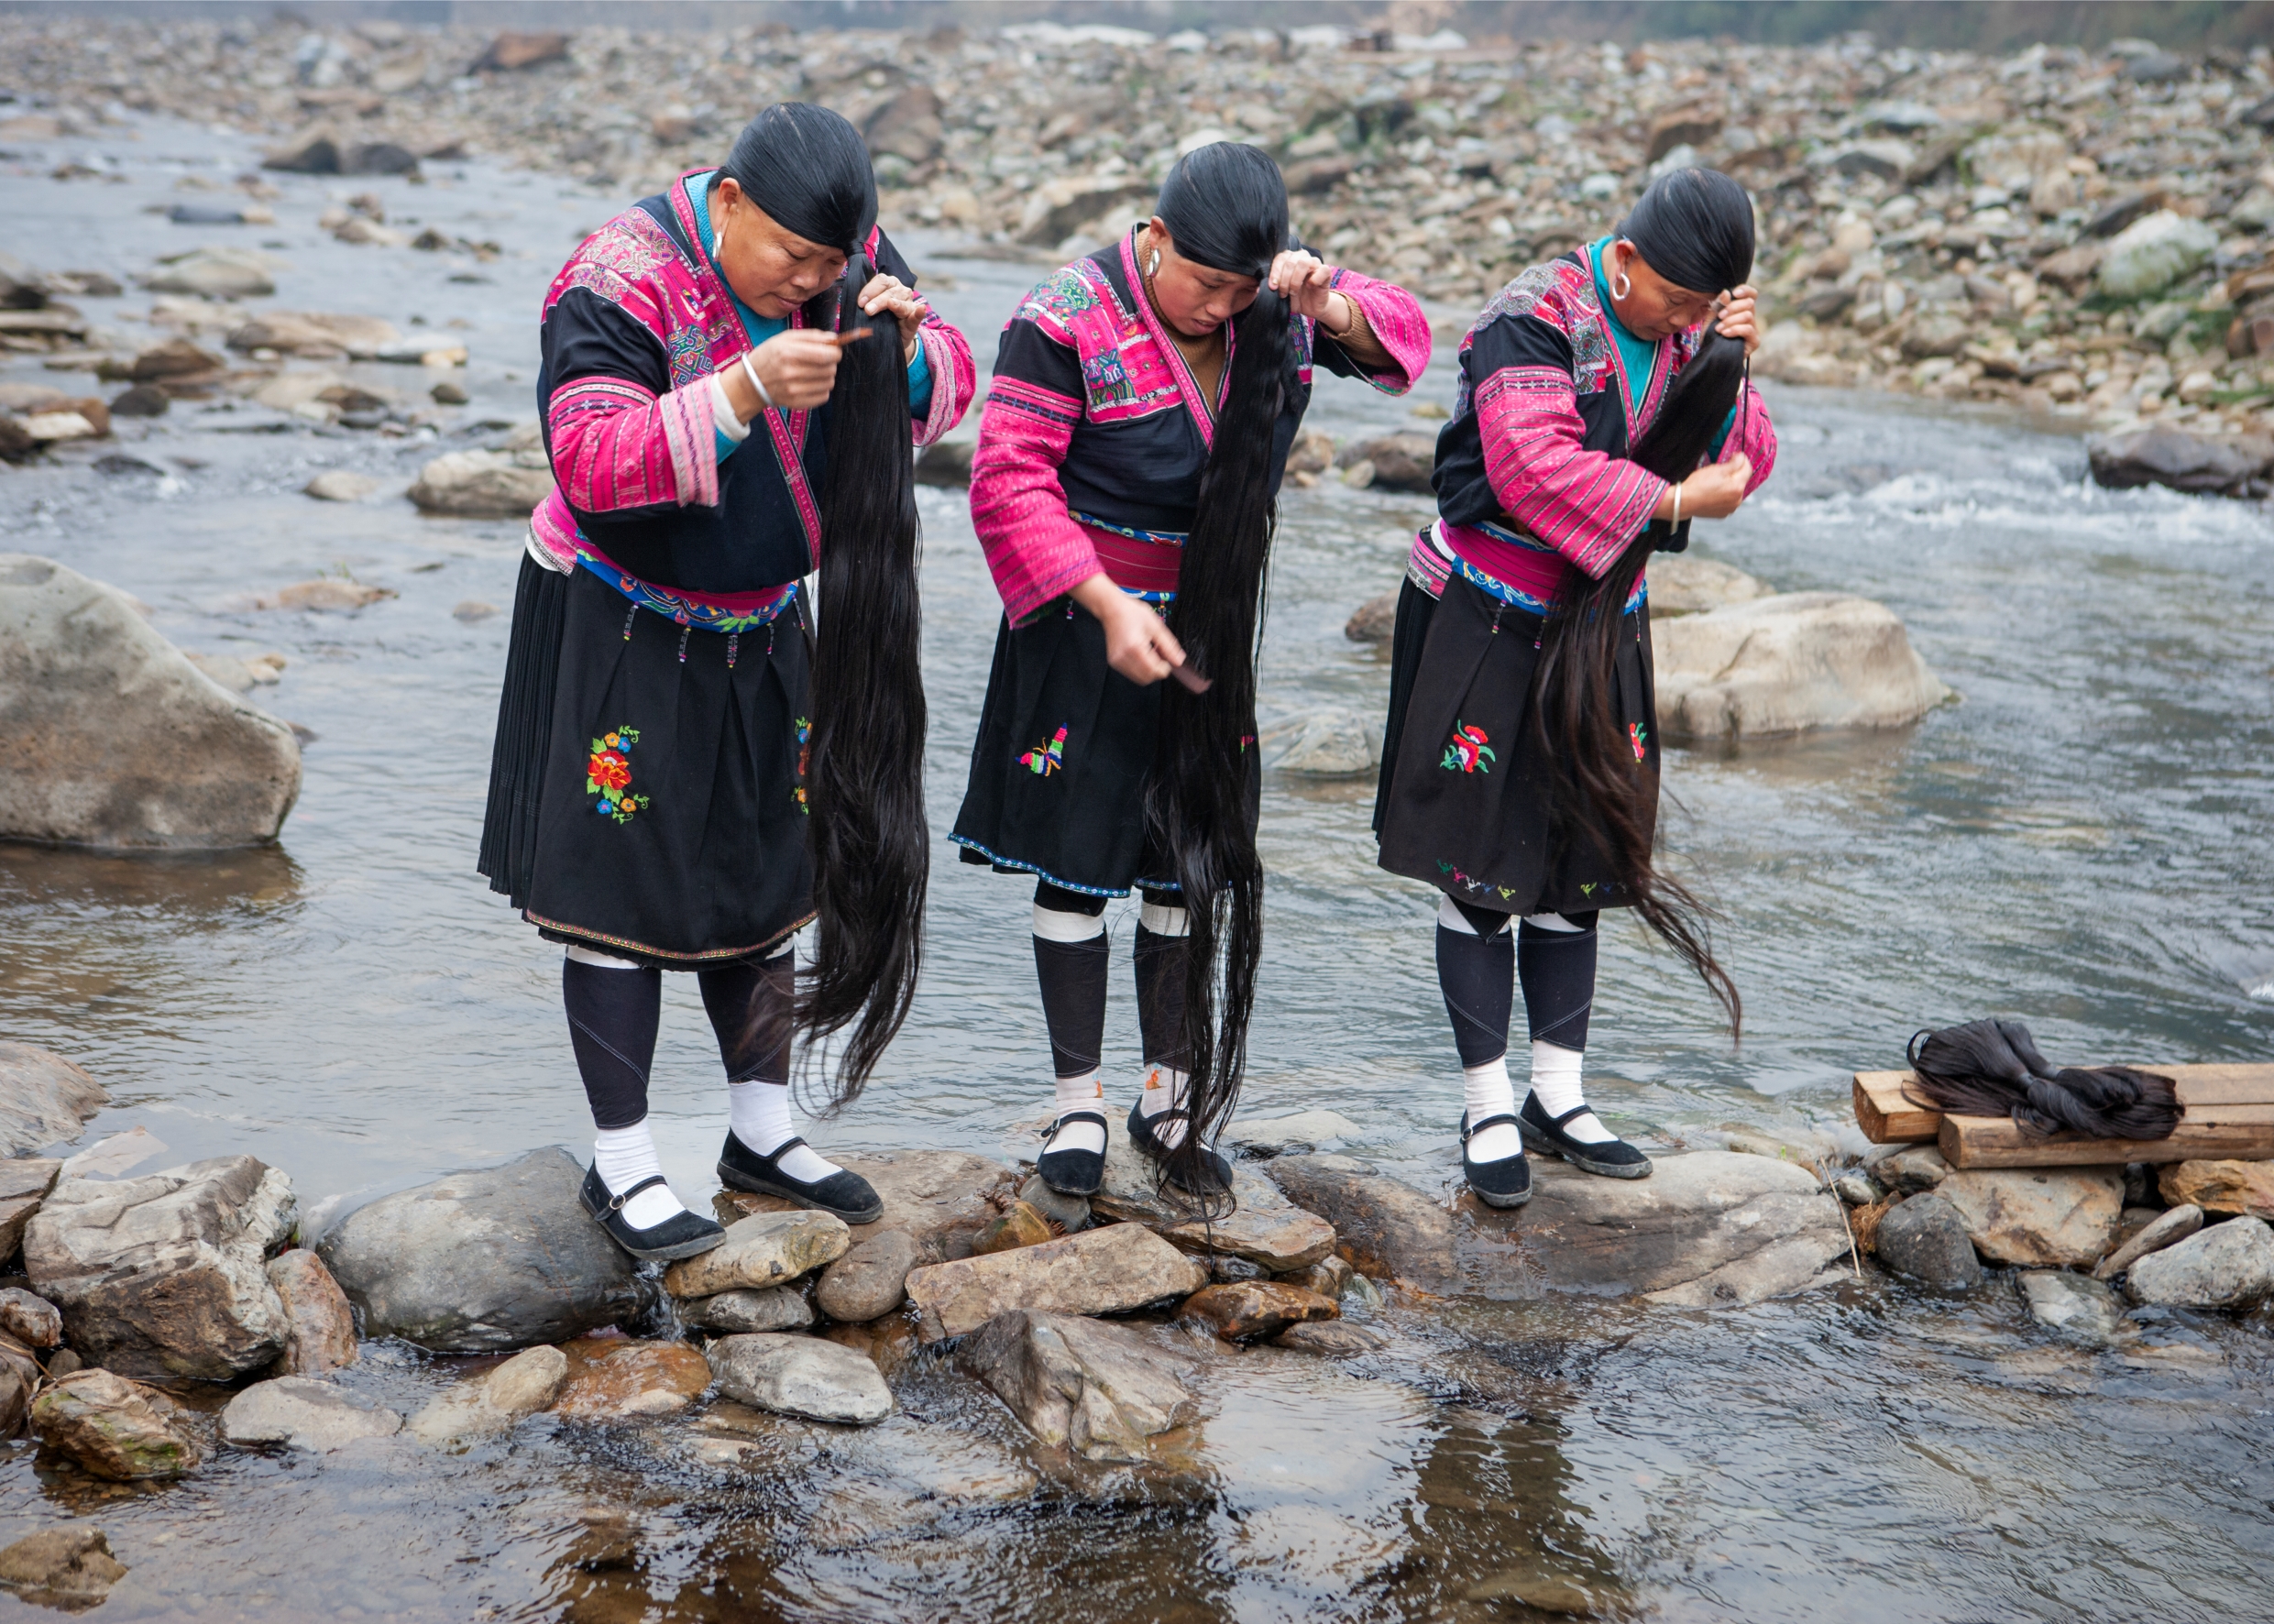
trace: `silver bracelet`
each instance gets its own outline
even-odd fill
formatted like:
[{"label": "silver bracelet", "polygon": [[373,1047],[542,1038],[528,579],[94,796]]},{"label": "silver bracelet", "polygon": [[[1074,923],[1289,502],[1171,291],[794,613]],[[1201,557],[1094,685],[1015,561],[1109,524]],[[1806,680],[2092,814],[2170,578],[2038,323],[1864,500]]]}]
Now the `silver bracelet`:
[{"label": "silver bracelet", "polygon": [[1678,528],[1681,522],[1682,492],[1683,487],[1678,481],[1674,487],[1673,514],[1670,522],[1670,528]]},{"label": "silver bracelet", "polygon": [[746,349],[740,357],[740,364],[757,393],[763,409],[776,409],[776,404],[756,372],[751,359],[752,351]]}]

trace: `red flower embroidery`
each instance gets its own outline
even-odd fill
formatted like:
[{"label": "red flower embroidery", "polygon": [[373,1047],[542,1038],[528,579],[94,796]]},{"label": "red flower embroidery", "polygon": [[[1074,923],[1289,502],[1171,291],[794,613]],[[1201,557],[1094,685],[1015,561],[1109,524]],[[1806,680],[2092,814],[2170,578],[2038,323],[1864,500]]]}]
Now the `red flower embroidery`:
[{"label": "red flower embroidery", "polygon": [[630,783],[631,774],[628,763],[623,756],[612,751],[604,751],[593,754],[588,762],[588,775],[594,785],[601,789],[621,790]]}]

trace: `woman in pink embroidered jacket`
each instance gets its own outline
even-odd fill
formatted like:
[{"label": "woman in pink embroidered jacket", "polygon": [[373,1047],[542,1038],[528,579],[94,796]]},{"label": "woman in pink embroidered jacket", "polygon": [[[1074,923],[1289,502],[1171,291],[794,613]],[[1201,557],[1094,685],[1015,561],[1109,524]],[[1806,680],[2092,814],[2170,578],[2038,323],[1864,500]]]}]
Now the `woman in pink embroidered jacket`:
[{"label": "woman in pink embroidered jacket", "polygon": [[[692,1256],[723,1238],[719,1225],[683,1208],[664,1179],[645,1118],[664,969],[696,971],[730,1082],[721,1180],[865,1223],[882,1211],[873,1188],[808,1148],[792,1128],[786,1084],[794,1026],[789,937],[816,916],[817,872],[808,855],[808,807],[826,809],[830,725],[921,737],[923,697],[915,677],[913,452],[957,422],[975,390],[969,346],[915,292],[915,275],[875,225],[876,193],[864,145],[842,117],[817,107],[780,104],[752,120],[720,169],[692,173],[624,213],[582,243],[545,295],[537,399],[557,488],[533,514],[516,607],[478,868],[547,938],[566,945],[563,988],[573,1045],[599,1134],[585,1203],[619,1245],[641,1259]],[[914,856],[869,853],[869,866],[894,869],[902,904],[836,939],[865,938],[890,969],[861,1033],[881,1048],[912,984],[926,837],[916,828]],[[813,642],[796,584],[818,565],[836,595],[840,570],[855,567],[871,612]],[[837,692],[888,695],[889,716],[845,717]],[[814,692],[808,669],[862,676]],[[832,929],[826,869],[820,875],[823,948]]]},{"label": "woman in pink embroidered jacket", "polygon": [[[1744,368],[1757,339],[1751,287],[1754,219],[1743,188],[1721,174],[1688,169],[1660,179],[1609,238],[1519,275],[1487,306],[1463,343],[1456,409],[1440,437],[1434,479],[1441,518],[1416,539],[1397,614],[1390,706],[1376,821],[1382,866],[1441,890],[1435,954],[1464,1074],[1463,1156],[1470,1188],[1490,1204],[1513,1207],[1530,1197],[1526,1145],[1606,1177],[1647,1177],[1649,1158],[1602,1126],[1587,1107],[1580,1075],[1596,979],[1598,912],[1630,906],[1706,980],[1737,1022],[1737,993],[1712,952],[1695,899],[1651,862],[1659,773],[1643,568],[1652,551],[1683,549],[1692,518],[1725,518],[1770,474],[1774,433]],[[1531,1092],[1518,1114],[1506,1061],[1514,986],[1520,981],[1531,1031]]]},{"label": "woman in pink embroidered jacket", "polygon": [[1256,148],[1224,142],[1187,155],[1166,180],[1155,217],[1110,247],[1069,265],[1034,291],[1005,328],[973,466],[972,514],[1006,609],[954,839],[964,861],[1035,876],[1034,945],[1055,1072],[1057,1119],[1038,1166],[1043,1180],[1069,1194],[1098,1189],[1105,1138],[1100,1065],[1107,971],[1105,899],[1144,892],[1134,957],[1148,1081],[1128,1117],[1130,1136],[1188,1194],[1221,1195],[1229,1171],[1206,1140],[1229,1114],[1240,1073],[1260,924],[1252,647],[1279,477],[1310,398],[1313,365],[1402,393],[1428,366],[1430,330],[1404,291],[1324,263],[1292,243],[1280,171]]}]

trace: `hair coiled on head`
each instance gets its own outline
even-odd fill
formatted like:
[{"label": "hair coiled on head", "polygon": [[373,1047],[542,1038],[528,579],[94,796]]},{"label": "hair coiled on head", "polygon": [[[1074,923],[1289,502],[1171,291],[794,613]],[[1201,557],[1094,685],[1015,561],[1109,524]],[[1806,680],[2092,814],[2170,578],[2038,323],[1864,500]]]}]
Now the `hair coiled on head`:
[{"label": "hair coiled on head", "polygon": [[2009,1117],[2024,1134],[2036,1138],[2066,1130],[2091,1137],[2154,1140],[2169,1137],[2185,1113],[2171,1078],[2126,1067],[2055,1068],[2039,1053],[2027,1028],[2015,1020],[1982,1019],[1947,1029],[1918,1031],[1906,1048],[1916,1081],[1906,1091],[1924,1097],[1914,1101],[1954,1114]]},{"label": "hair coiled on head", "polygon": [[[1643,635],[1625,609],[1652,552],[1675,541],[1668,525],[1653,520],[1598,578],[1574,573],[1544,624],[1535,679],[1535,719],[1543,745],[1565,770],[1553,776],[1552,838],[1563,850],[1583,840],[1607,863],[1621,894],[1646,926],[1697,973],[1727,1014],[1733,1036],[1741,1028],[1741,1001],[1733,981],[1712,951],[1708,908],[1680,882],[1656,869],[1653,860],[1658,782],[1618,721],[1616,664],[1623,640]],[[1710,294],[1741,286],[1750,274],[1753,250],[1752,209],[1741,185],[1714,171],[1684,169],[1654,181],[1620,227],[1653,269],[1686,289]],[[1668,482],[1678,482],[1700,466],[1748,382],[1744,346],[1707,324],[1694,355],[1675,376],[1656,415],[1627,456]]]},{"label": "hair coiled on head", "polygon": [[[1265,576],[1275,522],[1274,450],[1291,353],[1288,307],[1266,286],[1232,325],[1228,376],[1168,620],[1192,667],[1212,683],[1204,694],[1164,682],[1156,757],[1145,807],[1156,845],[1169,853],[1189,916],[1181,1048],[1188,1071],[1186,1132],[1167,1163],[1189,1190],[1204,1187],[1203,1146],[1229,1121],[1243,1076],[1262,935],[1262,870],[1254,838],[1248,752],[1254,748],[1257,647],[1262,623]],[[1277,164],[1254,147],[1217,142],[1181,159],[1163,185],[1158,211],[1180,255],[1216,269],[1263,280],[1289,240],[1287,195]]]},{"label": "hair coiled on head", "polygon": [[865,248],[878,206],[866,148],[841,115],[803,104],[781,104],[763,111],[741,134],[724,170],[784,229],[850,255],[842,278],[803,308],[806,324],[868,335],[842,346],[832,395],[807,432],[825,434],[826,464],[817,498],[820,516],[818,623],[814,640],[805,785],[817,920],[814,963],[801,975],[795,1005],[797,1026],[815,1043],[848,1033],[829,1093],[831,1109],[855,1099],[907,1015],[918,977],[929,851],[921,776],[927,715],[919,666],[918,537],[906,380],[896,322],[864,315],[855,296],[875,272]]}]

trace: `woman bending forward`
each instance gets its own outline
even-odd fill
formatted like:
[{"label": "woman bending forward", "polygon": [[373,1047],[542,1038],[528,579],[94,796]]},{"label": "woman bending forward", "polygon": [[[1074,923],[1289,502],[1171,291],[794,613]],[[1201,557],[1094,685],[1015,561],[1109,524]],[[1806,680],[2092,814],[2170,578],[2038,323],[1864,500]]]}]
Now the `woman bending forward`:
[{"label": "woman bending forward", "polygon": [[[1652,550],[1686,547],[1690,519],[1727,517],[1769,475],[1776,444],[1765,408],[1745,382],[1745,359],[1757,342],[1750,276],[1754,223],[1746,192],[1725,175],[1686,169],[1655,181],[1614,236],[1519,275],[1485,308],[1461,346],[1457,406],[1439,439],[1434,479],[1441,518],[1416,538],[1396,617],[1390,706],[1376,821],[1382,867],[1439,887],[1436,967],[1465,1076],[1461,1135],[1467,1183],[1488,1203],[1514,1207],[1530,1197],[1526,1145],[1598,1175],[1645,1178],[1650,1161],[1602,1126],[1587,1107],[1580,1076],[1596,977],[1598,910],[1631,906],[1708,982],[1735,1024],[1740,1007],[1686,892],[1651,864],[1660,770],[1643,567]],[[1531,1093],[1517,1113],[1506,1062],[1514,982],[1521,982],[1531,1037]]]},{"label": "woman bending forward", "polygon": [[1260,590],[1280,472],[1310,399],[1313,364],[1400,394],[1427,368],[1430,331],[1405,291],[1322,263],[1290,239],[1285,189],[1277,167],[1255,148],[1220,142],[1182,158],[1164,182],[1155,215],[1111,247],[1070,264],[1031,292],[1005,329],[974,462],[972,514],[1005,607],[965,796],[953,834],[965,861],[1034,876],[1034,950],[1056,1080],[1054,1121],[1038,1170],[1055,1190],[1086,1195],[1100,1187],[1106,1135],[1100,1067],[1108,955],[1103,916],[1107,898],[1143,893],[1134,961],[1146,1077],[1126,1131],[1174,1184],[1201,1198],[1228,1191],[1230,1169],[1207,1142],[1228,1116],[1240,1074],[1260,927],[1253,653]]},{"label": "woman bending forward", "polygon": [[[691,172],[585,240],[550,287],[543,319],[538,400],[556,489],[534,513],[519,589],[479,869],[548,939],[565,944],[564,994],[570,1037],[599,1136],[583,1198],[596,1219],[635,1258],[681,1258],[719,1244],[720,1226],[684,1208],[664,1178],[645,1119],[664,970],[695,971],[726,1069],[729,1124],[718,1171],[730,1187],[779,1195],[861,1223],[883,1210],[870,1184],[808,1148],[791,1125],[792,934],[815,917],[816,873],[807,848],[817,697],[808,691],[810,626],[797,589],[871,487],[906,497],[909,453],[957,422],[975,387],[967,343],[916,297],[913,273],[875,225],[876,194],[864,146],[837,114],[794,103],[761,112],[718,170]],[[921,690],[885,718],[879,724],[922,728]],[[913,625],[861,635],[903,642],[913,669]],[[840,346],[866,313],[882,328]]]}]

